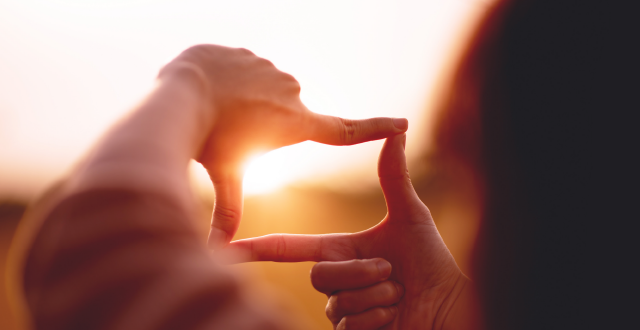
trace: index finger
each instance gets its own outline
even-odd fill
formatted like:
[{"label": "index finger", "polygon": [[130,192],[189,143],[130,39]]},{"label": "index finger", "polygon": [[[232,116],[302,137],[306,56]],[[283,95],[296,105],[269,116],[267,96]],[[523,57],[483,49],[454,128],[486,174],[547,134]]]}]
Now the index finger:
[{"label": "index finger", "polygon": [[311,116],[311,126],[309,130],[309,140],[331,145],[351,145],[384,138],[405,132],[408,128],[408,121],[404,118],[393,118],[381,117],[358,120],[348,119],[314,113],[312,111]]},{"label": "index finger", "polygon": [[236,262],[265,261],[288,262],[317,261],[336,261],[354,259],[356,254],[348,234],[299,235],[297,234],[272,234],[264,236],[239,240],[231,242],[224,252],[228,254],[233,255]]}]

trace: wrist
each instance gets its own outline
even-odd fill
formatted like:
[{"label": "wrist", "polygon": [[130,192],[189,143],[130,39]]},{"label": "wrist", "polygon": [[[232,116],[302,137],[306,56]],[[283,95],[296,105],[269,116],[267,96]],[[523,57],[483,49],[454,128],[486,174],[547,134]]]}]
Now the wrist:
[{"label": "wrist", "polygon": [[214,109],[211,90],[211,86],[203,71],[197,66],[188,62],[180,62],[178,63],[171,63],[161,70],[158,76],[159,83],[166,86],[182,96],[186,101],[187,105],[179,110],[191,112],[190,116],[194,122],[193,126],[195,135],[194,142],[196,146],[196,150],[192,157],[193,158],[197,157],[211,130],[214,123]]},{"label": "wrist", "polygon": [[182,72],[176,71],[160,77],[158,83],[148,96],[125,117],[115,124],[96,145],[93,150],[77,168],[69,181],[70,190],[81,191],[99,188],[119,188],[158,193],[174,198],[190,209],[189,187],[185,170],[190,159],[197,156],[209,133],[211,124],[209,117],[205,91],[195,77],[190,77],[187,71]]},{"label": "wrist", "polygon": [[213,101],[211,84],[202,69],[196,65],[188,62],[179,62],[175,63],[170,63],[161,70],[158,75],[158,80],[162,83],[170,84],[188,96],[197,103],[198,119],[199,123],[203,124],[204,131],[208,133],[213,123]]}]

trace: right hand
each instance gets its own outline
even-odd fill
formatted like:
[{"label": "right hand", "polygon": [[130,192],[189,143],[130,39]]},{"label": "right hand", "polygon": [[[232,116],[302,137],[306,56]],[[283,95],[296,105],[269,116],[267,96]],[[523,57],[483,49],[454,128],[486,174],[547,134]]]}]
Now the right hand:
[{"label": "right hand", "polygon": [[404,294],[404,288],[397,282],[387,279],[391,274],[392,268],[391,264],[385,260],[380,258],[373,259],[338,261],[334,262],[328,261],[319,262],[311,269],[311,281],[315,289],[327,295],[328,299],[326,310],[326,315],[332,323],[335,329],[350,329],[357,325],[359,329],[375,329],[392,322],[398,312],[397,304]]},{"label": "right hand", "polygon": [[[348,299],[340,299],[340,290],[328,306],[328,315],[336,329],[378,329],[384,325],[383,329],[443,329],[455,323],[460,314],[472,321],[468,325],[456,326],[460,329],[468,329],[478,325],[473,318],[474,311],[460,310],[461,306],[472,306],[460,301],[459,297],[470,297],[471,283],[460,270],[439,234],[428,209],[419,199],[410,181],[404,154],[404,134],[387,138],[380,155],[378,173],[388,210],[387,216],[377,225],[364,231],[350,234],[299,235],[275,234],[232,242],[229,251],[244,261],[272,261],[283,262],[320,261],[312,276],[316,284],[323,268],[331,268],[329,262],[348,261],[341,266],[333,266],[333,276],[325,277],[326,289],[319,288],[322,293],[341,288],[349,290]],[[401,294],[393,292],[388,284],[378,292],[376,286],[388,279],[401,285],[404,289],[404,294],[394,307],[374,308],[371,316],[365,308],[369,306],[390,306]],[[394,267],[387,278],[370,263],[364,261],[352,262],[346,260],[384,258]],[[382,295],[379,302],[374,302],[372,296]],[[346,307],[340,305],[340,300],[347,301]],[[357,291],[352,290],[357,287],[364,288]],[[388,289],[388,293],[380,293]]]},{"label": "right hand", "polygon": [[214,185],[216,198],[209,240],[210,247],[217,249],[228,245],[238,228],[242,212],[242,166],[249,156],[258,152],[265,152],[284,146],[309,140],[332,145],[350,145],[386,137],[406,131],[408,124],[406,119],[376,118],[361,120],[350,120],[313,113],[306,108],[299,98],[300,86],[292,76],[280,71],[270,62],[245,49],[230,48],[216,45],[199,45],[187,49],[162,69],[160,79],[167,75],[189,72],[198,76],[204,93],[206,109],[203,118],[203,128],[207,134],[198,160],[207,170]]}]

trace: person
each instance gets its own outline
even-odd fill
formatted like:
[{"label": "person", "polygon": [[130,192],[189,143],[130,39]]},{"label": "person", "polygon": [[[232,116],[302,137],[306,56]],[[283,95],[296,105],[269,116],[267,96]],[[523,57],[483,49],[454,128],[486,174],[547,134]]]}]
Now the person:
[{"label": "person", "polygon": [[[253,304],[237,280],[212,257],[209,248],[219,250],[231,240],[238,227],[242,208],[241,174],[238,169],[247,156],[257,151],[264,151],[308,140],[335,145],[349,145],[400,134],[406,131],[409,122],[402,118],[375,118],[363,120],[350,120],[313,113],[299,99],[300,85],[293,77],[276,69],[272,63],[246,50],[213,45],[199,45],[186,50],[161,70],[156,87],[144,100],[107,132],[78,166],[21,227],[17,235],[15,253],[21,256],[14,287],[21,288],[23,319],[36,329],[285,329],[285,324]],[[196,159],[207,169],[216,190],[216,200],[208,246],[199,241],[196,228],[196,205],[189,188],[186,169],[190,159]]]},{"label": "person", "polygon": [[230,248],[243,253],[245,261],[318,261],[310,275],[316,290],[328,294],[327,315],[335,329],[577,329],[632,328],[638,324],[635,314],[637,241],[636,235],[638,170],[637,88],[638,66],[637,20],[631,3],[618,3],[521,0],[495,2],[489,6],[457,65],[448,93],[444,94],[434,135],[436,155],[441,166],[461,167],[473,173],[469,184],[479,197],[465,207],[478,210],[480,228],[474,249],[472,282],[462,274],[440,238],[429,211],[414,192],[404,162],[401,137],[388,138],[381,154],[378,170],[389,213],[378,225],[360,233],[313,236],[301,235],[271,235],[232,242]]},{"label": "person", "polygon": [[243,261],[276,261],[280,262],[321,261],[313,267],[311,274],[313,286],[319,291],[330,296],[326,314],[336,329],[378,329],[393,321],[393,329],[409,329],[421,325],[432,325],[437,329],[470,329],[477,323],[480,317],[473,284],[460,270],[439,234],[428,209],[420,200],[412,186],[407,169],[404,153],[405,134],[387,138],[380,155],[378,173],[388,209],[387,216],[376,226],[358,233],[326,234],[317,236],[277,234],[234,241],[228,247]]},{"label": "person", "polygon": [[[634,228],[638,180],[636,88],[638,47],[631,4],[526,0],[498,3],[490,9],[460,62],[435,135],[442,162],[459,162],[476,173],[481,228],[476,243],[472,282],[461,273],[440,239],[426,206],[418,199],[411,186],[402,149],[406,125],[394,128],[390,119],[374,120],[376,128],[350,142],[364,141],[370,137],[387,137],[377,166],[389,211],[384,221],[363,233],[316,236],[276,235],[236,241],[227,246],[239,218],[238,208],[220,207],[209,239],[216,251],[238,252],[245,260],[318,261],[311,274],[315,288],[329,295],[328,315],[336,328],[420,329],[425,328],[546,329],[626,328],[637,323],[635,313],[637,241]],[[35,323],[39,328],[271,328],[280,326],[244,300],[237,285],[190,234],[188,197],[183,178],[186,161],[195,156],[207,165],[222,201],[238,201],[238,177],[225,153],[251,144],[252,130],[222,130],[179,129],[210,122],[183,115],[200,109],[194,101],[202,91],[225,91],[211,98],[218,109],[233,104],[247,105],[245,98],[225,98],[225,94],[258,96],[259,104],[292,100],[267,95],[297,94],[291,80],[246,54],[262,67],[248,75],[228,75],[235,61],[207,71],[189,61],[175,61],[167,75],[146,103],[106,137],[62,189],[61,197],[43,215],[44,223],[26,253],[23,289]],[[312,132],[334,132],[313,138],[319,141],[351,136],[335,119],[321,118],[302,126]],[[234,83],[258,73],[265,74],[245,81],[250,87],[281,76],[280,83],[249,92]],[[203,131],[218,139],[206,139],[202,154],[191,140]],[[305,138],[277,140],[279,130],[260,131],[283,145]],[[272,111],[276,128],[285,121],[287,111]],[[243,120],[224,111],[213,122]],[[188,79],[181,75],[207,77],[203,72],[215,72],[216,80]],[[158,145],[157,136],[170,137]],[[199,89],[206,82],[215,88]]]}]

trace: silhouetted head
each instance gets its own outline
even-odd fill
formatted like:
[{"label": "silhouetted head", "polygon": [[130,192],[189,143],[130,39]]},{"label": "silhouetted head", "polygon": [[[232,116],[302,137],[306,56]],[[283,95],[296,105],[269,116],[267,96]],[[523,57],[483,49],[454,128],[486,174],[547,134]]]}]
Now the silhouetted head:
[{"label": "silhouetted head", "polygon": [[633,315],[629,288],[637,247],[634,229],[637,221],[639,131],[637,125],[638,101],[638,22],[630,5],[588,1],[525,1],[502,2],[490,9],[474,35],[457,70],[443,109],[436,140],[439,153],[473,168],[479,178],[483,204],[480,231],[475,251],[475,277],[479,283],[489,329],[561,329],[608,328],[625,324]]}]

